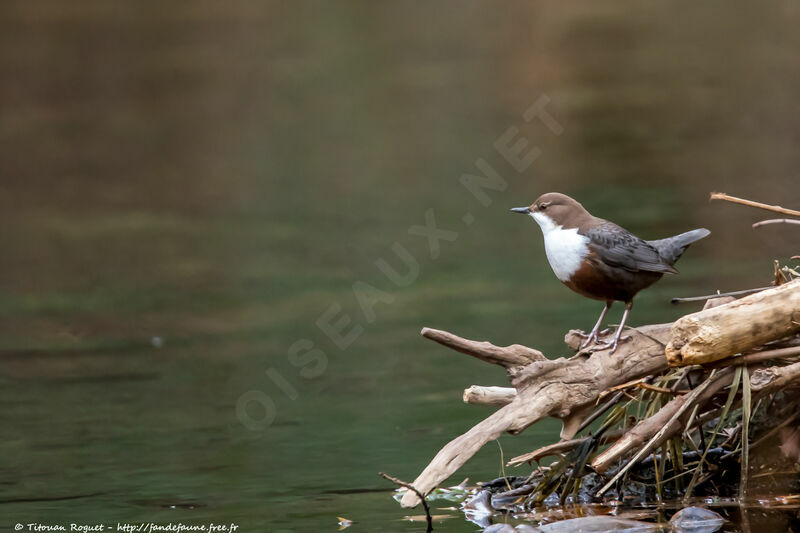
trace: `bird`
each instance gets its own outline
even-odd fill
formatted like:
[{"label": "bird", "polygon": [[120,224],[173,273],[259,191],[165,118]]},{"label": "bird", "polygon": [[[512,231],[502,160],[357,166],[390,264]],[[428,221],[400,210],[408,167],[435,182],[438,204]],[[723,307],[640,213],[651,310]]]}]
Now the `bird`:
[{"label": "bird", "polygon": [[[511,208],[512,212],[530,215],[540,227],[543,234],[546,255],[553,272],[561,282],[576,293],[592,299],[605,301],[605,306],[597,322],[589,334],[580,334],[585,338],[580,347],[581,351],[593,343],[614,353],[619,345],[621,335],[637,293],[658,281],[665,273],[677,274],[674,265],[689,245],[709,235],[709,230],[701,228],[663,239],[646,241],[614,223],[591,215],[579,202],[565,194],[551,192],[542,195],[528,207]],[[624,302],[625,307],[620,324],[610,342],[600,340],[600,328],[607,313],[615,301]]]}]

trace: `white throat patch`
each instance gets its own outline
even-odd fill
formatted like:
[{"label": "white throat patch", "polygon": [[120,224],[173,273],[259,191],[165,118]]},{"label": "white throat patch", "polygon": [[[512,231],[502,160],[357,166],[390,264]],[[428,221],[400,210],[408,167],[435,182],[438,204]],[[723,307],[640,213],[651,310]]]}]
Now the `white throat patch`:
[{"label": "white throat patch", "polygon": [[588,243],[590,238],[579,234],[577,228],[563,229],[561,225],[556,225],[551,218],[540,212],[530,213],[543,232],[546,255],[551,267],[557,278],[563,282],[568,281],[573,274],[579,269],[582,261],[589,253]]}]

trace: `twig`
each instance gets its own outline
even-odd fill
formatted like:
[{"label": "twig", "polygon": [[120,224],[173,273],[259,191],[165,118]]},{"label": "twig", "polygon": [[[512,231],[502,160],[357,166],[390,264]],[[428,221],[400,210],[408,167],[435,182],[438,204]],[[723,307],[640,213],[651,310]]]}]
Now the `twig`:
[{"label": "twig", "polygon": [[716,368],[730,366],[753,364],[774,359],[790,357],[800,355],[800,346],[794,346],[792,347],[782,348],[750,353],[746,355],[719,360],[705,366],[708,368]]},{"label": "twig", "polygon": [[[576,432],[579,433],[585,429],[620,401],[624,395],[624,391],[619,392],[601,407],[593,412],[592,414],[585,419]],[[598,401],[601,399],[598,396]]]},{"label": "twig", "polygon": [[755,288],[708,295],[692,297],[676,298],[672,298],[670,302],[674,304],[708,300],[709,299],[728,296],[743,296],[763,291],[774,287],[763,287],[759,288]]},{"label": "twig", "polygon": [[601,399],[612,392],[623,391],[630,388],[637,388],[654,392],[672,395],[685,393],[690,391],[676,391],[674,390],[656,386],[649,384],[650,376],[648,377],[628,382],[611,388],[601,393],[598,399]]},{"label": "twig", "polygon": [[647,377],[630,381],[613,387],[605,391],[601,392],[598,399],[602,399],[607,395],[619,391],[623,391],[627,389],[632,387],[637,386],[643,382]]},{"label": "twig", "polygon": [[770,205],[741,198],[735,197],[722,193],[712,192],[710,196],[710,200],[724,200],[726,201],[763,209],[788,215],[795,216],[800,216],[800,211],[788,209],[775,205]]},{"label": "twig", "polygon": [[[515,466],[526,462],[537,461],[544,457],[555,455],[570,451],[593,438],[592,436],[583,437],[559,442],[539,448],[533,451],[513,458],[507,462],[507,466]],[[604,434],[599,440],[599,445],[607,444],[617,441],[625,430],[617,430]]]},{"label": "twig", "polygon": [[794,219],[788,219],[785,218],[781,219],[769,219],[757,222],[751,225],[753,229],[766,225],[779,223],[794,224],[800,225],[800,220]]},{"label": "twig", "polygon": [[414,492],[418,496],[422,503],[426,516],[427,526],[426,533],[431,533],[433,530],[432,518],[428,504],[424,495],[410,483],[406,482],[380,471],[377,475],[395,484],[406,488]]},{"label": "twig", "polygon": [[674,391],[671,389],[656,386],[645,383],[639,383],[635,386],[641,389],[670,395],[683,394],[691,392],[687,390],[680,390]]}]

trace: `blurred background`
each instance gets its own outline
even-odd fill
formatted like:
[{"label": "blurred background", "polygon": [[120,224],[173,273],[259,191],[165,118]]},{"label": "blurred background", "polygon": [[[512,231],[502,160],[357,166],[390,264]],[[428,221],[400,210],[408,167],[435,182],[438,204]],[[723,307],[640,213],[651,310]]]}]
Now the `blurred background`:
[{"label": "blurred background", "polygon": [[[669,305],[669,298],[768,285],[772,261],[800,253],[798,233],[789,226],[749,227],[768,213],[707,200],[712,190],[799,209],[800,6],[792,2],[466,2],[75,2],[18,0],[0,4],[0,427],[0,528],[16,523],[235,522],[244,531],[334,531],[338,515],[356,521],[351,531],[413,531],[378,470],[412,481],[440,447],[491,412],[461,403],[461,391],[470,384],[505,385],[504,372],[422,340],[418,331],[425,325],[500,344],[525,343],[554,357],[566,354],[561,338],[568,329],[591,327],[602,305],[571,293],[550,272],[536,223],[507,212],[553,189],[575,197],[591,211],[651,240],[704,225],[713,235],[690,248],[678,265],[682,275],[668,277],[638,297],[631,325],[669,321],[698,307]],[[487,446],[452,481],[495,478],[505,459],[556,439],[559,425],[547,420],[521,435]],[[519,173],[498,154],[493,143],[512,126],[542,153],[528,169]],[[484,206],[458,182],[482,157],[508,184]],[[417,280],[399,289],[376,268],[380,257],[404,271],[392,244],[400,243],[420,264]],[[361,334],[342,350],[316,323],[333,305],[335,322],[345,313]],[[459,232],[432,259],[426,238],[409,233],[431,208],[439,228]],[[352,291],[359,281],[392,295],[365,317]],[[562,134],[521,115],[544,95]],[[325,354],[301,365],[288,352],[301,339]],[[451,518],[436,530],[473,531],[464,518]]]}]

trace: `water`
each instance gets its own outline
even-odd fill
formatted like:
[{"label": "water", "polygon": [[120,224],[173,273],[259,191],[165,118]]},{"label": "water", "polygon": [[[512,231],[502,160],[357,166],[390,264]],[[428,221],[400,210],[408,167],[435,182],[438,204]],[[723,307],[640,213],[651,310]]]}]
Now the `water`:
[{"label": "water", "polygon": [[[705,225],[713,235],[690,250],[678,265],[682,275],[666,279],[637,298],[632,324],[673,320],[690,307],[670,307],[668,298],[762,285],[770,280],[771,260],[797,254],[797,233],[782,227],[748,228],[762,213],[743,207],[706,203],[712,189],[798,208],[798,59],[797,10],[793,5],[576,3],[568,5],[476,2],[423,5],[397,3],[227,2],[129,4],[100,2],[5,2],[0,9],[0,136],[0,244],[0,404],[0,514],[3,528],[20,523],[237,523],[243,531],[334,531],[338,515],[356,521],[350,531],[420,531],[390,497],[391,485],[376,475],[381,470],[411,481],[443,444],[491,412],[460,403],[463,387],[506,383],[502,371],[422,340],[417,331],[426,325],[501,344],[526,343],[557,357],[564,330],[591,325],[601,308],[560,286],[546,264],[537,226],[506,211],[552,189],[572,194],[591,210],[651,239]],[[558,423],[545,421],[518,437],[504,437],[482,450],[451,481],[491,479],[501,473],[501,461],[557,438]],[[517,173],[492,145],[511,126],[542,151],[529,169]],[[484,158],[509,184],[483,204],[458,183]],[[374,264],[380,257],[401,268],[391,248],[398,241],[419,263],[418,279],[401,289],[390,284]],[[315,323],[334,304],[364,331],[342,350]],[[274,422],[265,430],[246,429],[236,403],[248,391],[274,402]],[[287,356],[292,345],[305,338],[325,353],[326,367],[299,368]],[[363,314],[352,292],[357,280],[392,294],[393,303],[376,303],[373,318]],[[426,239],[408,230],[423,225],[431,208],[438,227],[453,231],[433,258]],[[540,120],[525,122],[523,112],[542,97],[564,133],[556,135]],[[442,531],[474,531],[459,515],[436,527]],[[250,418],[266,414],[250,404]]]}]

